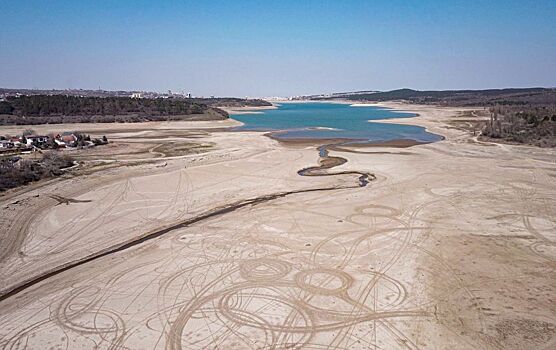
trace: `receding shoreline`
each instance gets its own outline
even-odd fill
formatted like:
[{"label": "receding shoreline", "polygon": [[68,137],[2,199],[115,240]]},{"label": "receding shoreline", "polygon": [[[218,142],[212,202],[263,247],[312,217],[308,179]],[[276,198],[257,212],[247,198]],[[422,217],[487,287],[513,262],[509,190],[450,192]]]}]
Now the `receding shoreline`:
[{"label": "receding shoreline", "polygon": [[327,144],[330,145],[340,145],[344,147],[352,147],[361,148],[380,147],[404,148],[432,143],[439,141],[424,142],[411,139],[398,139],[383,141],[369,141],[344,138],[287,138],[287,139],[278,137],[275,133],[270,132],[263,134],[285,145],[296,146],[319,146]]},{"label": "receding shoreline", "polygon": [[[270,106],[260,106],[230,107],[218,107],[223,110],[229,114],[258,114],[262,112],[260,111],[275,109],[279,108],[279,103],[270,102],[273,104]],[[271,101],[266,101],[269,102]]]},{"label": "receding shoreline", "polygon": [[[411,139],[373,140],[346,138],[323,138],[301,137],[303,138],[280,137],[281,134],[287,133],[290,129],[276,130],[238,130],[230,129],[237,132],[250,131],[263,132],[265,136],[269,137],[286,145],[295,146],[318,146],[326,144],[335,144],[344,146],[359,147],[384,147],[403,148],[435,142],[444,140],[444,136],[439,134],[431,133],[441,138],[437,141],[422,141]],[[420,114],[410,111],[400,110],[394,107],[381,104],[359,104],[347,101],[310,100],[312,101],[284,101],[280,103],[317,103],[340,104],[348,104],[354,107],[361,105],[366,107],[368,106],[379,107],[397,112],[403,112],[412,113],[414,116],[404,117],[402,119],[418,118]],[[273,107],[242,107],[237,109],[225,110],[230,113],[234,113],[235,110],[239,112],[235,114],[254,114],[261,113],[262,110],[275,109],[279,108],[279,104],[273,104]],[[368,122],[374,122],[379,123],[395,118],[387,118],[368,120]],[[408,125],[408,124],[400,123],[396,122],[391,124]],[[427,127],[423,128],[428,131]],[[398,117],[394,119],[400,120]]]}]

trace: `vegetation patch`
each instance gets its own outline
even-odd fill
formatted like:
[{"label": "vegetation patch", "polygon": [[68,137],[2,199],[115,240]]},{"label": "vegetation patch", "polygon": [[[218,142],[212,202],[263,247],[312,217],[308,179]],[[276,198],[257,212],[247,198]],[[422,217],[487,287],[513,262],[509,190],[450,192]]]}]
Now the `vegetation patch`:
[{"label": "vegetation patch", "polygon": [[169,143],[164,143],[159,146],[154,148],[153,151],[162,153],[166,157],[180,156],[190,154],[195,154],[207,152],[209,150],[215,145],[211,143],[204,143],[186,142],[182,143],[174,142]]},{"label": "vegetation patch", "polygon": [[4,101],[0,101],[0,125],[16,125],[55,123],[97,123],[120,122],[164,121],[179,120],[216,120],[228,118],[228,114],[220,109],[210,107],[205,104],[184,99],[162,98],[149,99],[145,98],[115,97],[83,97],[59,95],[33,95],[29,96],[9,97]]},{"label": "vegetation patch", "polygon": [[490,109],[491,116],[482,131],[481,138],[497,139],[508,142],[527,144],[543,147],[556,147],[556,106],[531,107],[523,106],[498,106]]},{"label": "vegetation patch", "polygon": [[38,160],[26,160],[19,157],[9,157],[0,159],[0,191],[4,191],[8,189],[18,187],[36,181],[61,175],[64,169],[74,165],[74,160],[70,157],[66,155],[61,155],[54,151],[42,154],[42,159]]}]

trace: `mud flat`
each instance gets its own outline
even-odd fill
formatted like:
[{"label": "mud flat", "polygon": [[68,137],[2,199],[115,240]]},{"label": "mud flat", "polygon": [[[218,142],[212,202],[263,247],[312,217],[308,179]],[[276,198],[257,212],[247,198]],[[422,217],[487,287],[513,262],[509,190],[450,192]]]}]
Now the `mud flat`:
[{"label": "mud flat", "polygon": [[[87,162],[109,161],[119,166],[85,172],[15,191],[0,197],[0,295],[0,349],[88,348],[195,349],[327,349],[419,349],[442,348],[469,349],[553,349],[556,345],[556,153],[552,150],[478,142],[471,133],[449,127],[460,114],[460,110],[410,105],[388,106],[419,113],[421,117],[400,121],[423,126],[447,138],[440,142],[403,148],[354,146],[328,147],[324,155],[308,143],[284,144],[256,132],[222,132],[222,124],[151,123],[107,130],[92,126],[113,140],[117,155],[94,153],[79,155]],[[210,144],[199,151],[169,152],[173,145]]]}]

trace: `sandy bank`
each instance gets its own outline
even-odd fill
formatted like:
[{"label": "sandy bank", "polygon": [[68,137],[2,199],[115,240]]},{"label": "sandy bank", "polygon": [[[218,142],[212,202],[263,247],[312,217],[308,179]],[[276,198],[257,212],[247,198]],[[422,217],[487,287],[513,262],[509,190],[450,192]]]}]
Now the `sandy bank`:
[{"label": "sandy bank", "polygon": [[159,122],[123,123],[85,123],[63,124],[22,125],[0,126],[0,133],[4,134],[15,135],[20,134],[25,130],[29,129],[33,130],[38,134],[42,134],[57,133],[61,131],[78,131],[88,133],[96,134],[104,132],[111,133],[115,131],[169,130],[213,129],[234,127],[242,124],[230,118],[230,119],[214,121],[181,121]]}]

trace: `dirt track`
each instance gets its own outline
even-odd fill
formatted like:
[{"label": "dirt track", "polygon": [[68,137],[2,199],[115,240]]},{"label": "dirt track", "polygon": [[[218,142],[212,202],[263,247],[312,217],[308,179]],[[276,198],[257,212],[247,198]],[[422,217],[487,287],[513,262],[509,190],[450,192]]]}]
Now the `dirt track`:
[{"label": "dirt track", "polygon": [[[0,202],[1,218],[17,218],[0,229],[8,245],[3,246],[0,270],[3,291],[69,263],[155,232],[163,232],[139,244],[120,249],[52,275],[0,300],[0,349],[36,348],[231,349],[408,349],[450,348],[465,349],[553,349],[556,345],[556,234],[556,154],[550,150],[481,143],[463,131],[445,128],[446,121],[454,119],[455,111],[412,106],[423,116],[409,120],[448,136],[445,142],[402,149],[330,149],[332,161],[321,160],[320,167],[311,167],[319,159],[314,147],[287,147],[256,133],[201,133],[194,138],[182,137],[182,142],[203,142],[215,145],[204,153],[170,157],[159,155],[139,165],[118,167],[49,183]],[[357,178],[363,174],[375,178],[367,187],[359,187]],[[231,206],[235,208],[216,215],[203,215]],[[248,199],[273,198],[253,206]],[[69,200],[61,205],[48,194]],[[334,176],[298,176],[300,168],[305,175],[338,174]],[[121,143],[141,130],[130,130]],[[117,160],[125,162],[126,154],[120,154]],[[150,142],[157,133],[148,131]],[[349,161],[333,162],[335,156]]]}]

